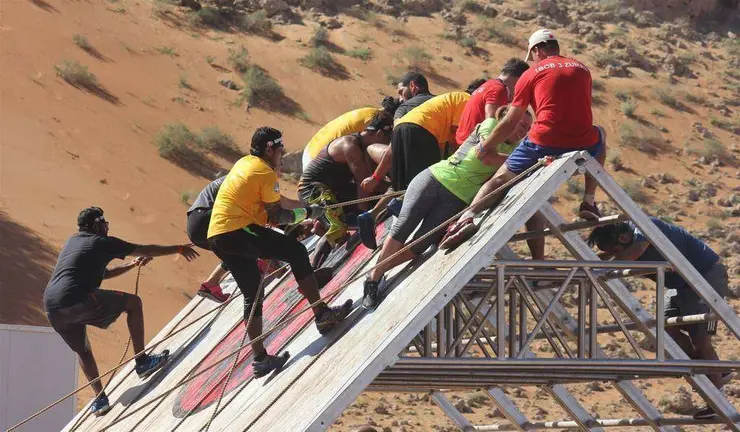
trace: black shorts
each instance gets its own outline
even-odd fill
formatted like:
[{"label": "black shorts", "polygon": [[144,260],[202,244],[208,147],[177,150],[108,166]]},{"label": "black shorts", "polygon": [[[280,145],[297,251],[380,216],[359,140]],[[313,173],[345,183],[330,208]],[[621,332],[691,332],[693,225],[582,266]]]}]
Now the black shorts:
[{"label": "black shorts", "polygon": [[[666,289],[665,313],[666,317],[686,316],[710,313],[711,309],[701,297],[690,286],[685,286],[677,290],[674,296],[668,296],[668,292]],[[726,268],[723,264],[717,263],[708,270],[702,275],[705,279],[714,289],[719,296],[724,298],[728,292],[728,276]],[[679,326],[680,329],[685,331],[693,338],[716,335],[718,321],[709,321],[704,323],[687,324]]]},{"label": "black shorts", "polygon": [[428,131],[422,127],[412,123],[402,123],[394,128],[392,138],[392,158],[390,174],[394,190],[399,191],[406,189],[414,177],[435,163],[441,160],[439,147],[436,138]]},{"label": "black shorts", "polygon": [[187,233],[190,240],[194,245],[207,250],[211,250],[207,237],[211,214],[212,209],[196,209],[187,215]]},{"label": "black shorts", "polygon": [[79,354],[89,351],[89,344],[86,332],[86,326],[91,325],[99,328],[106,329],[124,312],[126,305],[131,297],[137,297],[132,294],[111,290],[98,289],[91,293],[85,302],[64,308],[51,310],[46,312],[47,317],[51,325],[73,351]]},{"label": "black shorts", "polygon": [[262,297],[256,298],[261,280],[261,276],[257,262],[258,258],[276,260],[285,262],[289,264],[296,280],[301,280],[314,273],[310,263],[308,253],[304,245],[295,239],[265,227],[251,224],[245,228],[217,235],[209,239],[213,251],[226,265],[230,270],[240,290],[244,296],[244,316],[246,320],[253,306],[257,306],[255,316],[262,316]]}]

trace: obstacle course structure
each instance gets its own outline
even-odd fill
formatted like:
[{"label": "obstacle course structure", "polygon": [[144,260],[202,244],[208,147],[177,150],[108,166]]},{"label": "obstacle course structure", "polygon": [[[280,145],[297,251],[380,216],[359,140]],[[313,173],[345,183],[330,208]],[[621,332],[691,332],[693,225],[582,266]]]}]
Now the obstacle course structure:
[{"label": "obstacle course structure", "polygon": [[[676,424],[719,423],[740,432],[740,417],[734,407],[704,374],[738,369],[740,362],[691,361],[663,329],[681,319],[666,322],[663,311],[663,277],[666,271],[678,271],[712,308],[713,314],[683,318],[692,322],[719,319],[736,338],[740,337],[740,319],[597,163],[582,151],[559,158],[513,187],[499,206],[484,215],[477,236],[451,252],[434,252],[388,274],[384,302],[372,313],[357,307],[344,323],[323,338],[314,327],[309,312],[298,313],[305,306],[290,275],[273,282],[266,289],[264,316],[266,330],[274,328],[265,343],[269,352],[289,351],[292,357],[280,373],[256,380],[251,375],[249,346],[239,346],[243,330],[241,301],[232,301],[185,330],[178,330],[214,308],[213,303],[195,298],[151,343],[174,354],[167,368],[142,383],[129,365],[119,370],[108,391],[113,409],[105,417],[95,418],[82,411],[64,431],[217,431],[316,431],[328,429],[363,390],[431,392],[432,398],[462,430],[528,430],[553,427],[598,430],[611,426],[644,426],[657,430],[675,430]],[[667,260],[663,262],[602,262],[575,230],[625,219],[632,220]],[[623,215],[586,223],[568,224],[547,201],[572,175],[590,173],[622,211]],[[685,378],[719,415],[716,420],[665,417],[632,381],[668,376]],[[362,295],[362,273],[373,266],[377,255],[361,246],[334,255],[335,276],[321,293],[335,305],[351,298],[359,305]],[[632,419],[595,419],[565,387],[569,383],[610,380],[640,417]],[[535,422],[528,419],[501,387],[512,384],[540,386],[555,399],[571,419],[557,422]],[[485,389],[509,423],[475,426],[451,404],[444,393],[449,389]],[[544,234],[560,240],[575,259],[538,262],[520,259],[506,244]],[[654,313],[643,307],[619,278],[649,272],[657,275]],[[596,337],[603,331],[622,332],[634,356],[628,359],[607,358]],[[548,231],[516,234],[525,221],[538,212],[548,221]],[[552,346],[553,358],[535,358],[531,344],[544,339]],[[640,332],[655,344],[655,356],[644,351],[631,332]],[[606,306],[616,325],[599,326],[600,305]],[[239,358],[227,386],[223,386],[236,354]],[[566,294],[577,302],[573,308],[561,302]],[[223,393],[217,412],[215,403]],[[380,241],[387,230],[380,228]]]}]

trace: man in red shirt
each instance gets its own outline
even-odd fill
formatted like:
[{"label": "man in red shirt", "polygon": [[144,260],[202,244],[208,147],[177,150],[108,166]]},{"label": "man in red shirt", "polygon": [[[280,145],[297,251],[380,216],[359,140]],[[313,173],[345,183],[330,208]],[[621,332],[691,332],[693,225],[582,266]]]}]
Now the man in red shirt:
[{"label": "man in red shirt", "polygon": [[[569,152],[586,150],[603,165],[606,155],[606,136],[603,128],[592,124],[591,97],[592,83],[590,71],[579,61],[561,56],[558,42],[554,34],[546,29],[540,29],[530,36],[526,61],[534,60],[534,66],[523,73],[516,85],[513,100],[507,114],[481,146],[479,152],[483,154],[495,150],[496,143],[502,142],[514,129],[531,103],[537,117],[528,136],[511,154],[494,176],[479,191],[469,209],[456,223],[451,225],[440,247],[444,249],[456,246],[471,237],[477,229],[473,223],[475,214],[495,204],[501,198],[496,196],[484,200],[484,197],[536,163],[541,157],[562,155]],[[579,217],[586,219],[595,219],[601,216],[593,198],[597,184],[594,178],[587,176],[583,200],[579,210]],[[534,256],[536,251],[544,253],[544,238],[529,241]],[[527,223],[528,229],[536,229],[543,224],[537,216]]]},{"label": "man in red shirt", "polygon": [[529,69],[529,65],[523,60],[511,58],[504,65],[499,77],[487,81],[471,93],[471,97],[466,105],[456,132],[456,142],[459,147],[468,137],[478,124],[487,118],[494,118],[499,107],[506,105],[510,102],[517,82],[523,73]]}]

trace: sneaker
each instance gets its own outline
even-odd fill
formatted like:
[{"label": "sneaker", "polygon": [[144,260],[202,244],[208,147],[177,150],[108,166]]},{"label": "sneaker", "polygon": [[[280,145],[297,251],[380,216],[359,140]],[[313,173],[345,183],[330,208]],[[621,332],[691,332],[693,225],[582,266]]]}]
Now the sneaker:
[{"label": "sneaker", "polygon": [[362,303],[363,308],[370,310],[375,310],[380,302],[379,296],[379,292],[380,281],[373,281],[369,279],[365,279],[364,284],[364,294],[363,298]]},{"label": "sneaker", "polygon": [[226,301],[230,296],[226,294],[221,289],[220,285],[211,284],[207,282],[203,282],[200,287],[197,293],[199,296],[207,298],[217,302],[222,303]]},{"label": "sneaker", "polygon": [[472,218],[467,218],[452,224],[448,228],[446,233],[439,245],[439,250],[453,250],[459,246],[459,245],[473,237],[477,232],[479,228],[474,222]]},{"label": "sneaker", "polygon": [[400,213],[403,203],[403,201],[398,199],[394,197],[389,201],[387,205],[387,209],[393,216],[398,217],[399,217]]},{"label": "sneaker", "polygon": [[714,409],[708,406],[705,406],[705,407],[701,409],[693,415],[693,418],[697,420],[710,419],[716,418],[718,416]]},{"label": "sneaker", "polygon": [[357,223],[360,239],[363,245],[372,250],[378,249],[375,236],[375,221],[372,215],[368,212],[364,212],[357,216]]},{"label": "sneaker", "polygon": [[102,416],[111,410],[111,406],[109,405],[109,401],[106,395],[102,395],[94,399],[91,405],[90,409],[91,413],[98,417]]},{"label": "sneaker", "polygon": [[255,378],[261,378],[269,374],[274,371],[280,371],[291,356],[288,352],[284,352],[281,356],[268,355],[261,361],[253,361],[252,366]]},{"label": "sneaker", "polygon": [[725,385],[731,381],[734,378],[735,374],[734,372],[726,372],[721,375],[719,386],[720,387],[721,387]]},{"label": "sneaker", "polygon": [[353,301],[349,298],[343,305],[330,308],[328,306],[321,315],[316,318],[316,325],[320,334],[324,335],[330,332],[335,326],[346,318],[352,310]]},{"label": "sneaker", "polygon": [[164,350],[161,354],[153,355],[147,355],[147,359],[144,363],[136,365],[135,369],[138,376],[143,379],[148,377],[158,370],[162,368],[166,364],[169,359],[169,350]]},{"label": "sneaker", "polygon": [[585,220],[596,220],[602,217],[602,215],[596,205],[597,204],[591,205],[585,202],[582,202],[579,209],[578,217]]}]

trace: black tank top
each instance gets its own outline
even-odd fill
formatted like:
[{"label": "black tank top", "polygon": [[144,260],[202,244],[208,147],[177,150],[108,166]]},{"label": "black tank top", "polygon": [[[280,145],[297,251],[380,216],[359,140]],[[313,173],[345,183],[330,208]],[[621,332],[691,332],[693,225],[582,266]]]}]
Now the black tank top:
[{"label": "black tank top", "polygon": [[[327,186],[332,190],[336,191],[345,188],[347,184],[354,181],[354,177],[347,163],[340,163],[333,160],[329,153],[329,144],[323,148],[315,158],[311,161],[301,177],[300,182],[301,186],[307,186],[313,183],[321,183]],[[360,135],[358,133],[350,135],[357,139],[352,141],[359,144]]]}]

